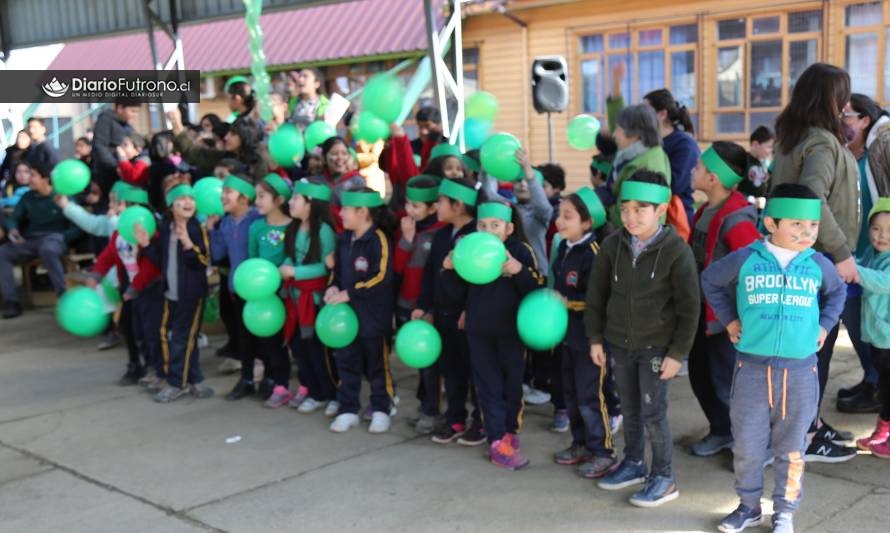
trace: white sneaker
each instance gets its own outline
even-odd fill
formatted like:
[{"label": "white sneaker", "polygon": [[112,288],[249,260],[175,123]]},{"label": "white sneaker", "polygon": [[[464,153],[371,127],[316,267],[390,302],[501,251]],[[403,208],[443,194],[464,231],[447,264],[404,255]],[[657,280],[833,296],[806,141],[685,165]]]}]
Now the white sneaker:
[{"label": "white sneaker", "polygon": [[390,428],[391,423],[390,416],[383,412],[375,411],[372,415],[372,420],[368,429],[369,433],[386,433]]},{"label": "white sneaker", "polygon": [[335,401],[330,401],[325,408],[324,414],[327,417],[331,418],[336,417],[340,406],[339,402]]},{"label": "white sneaker", "polygon": [[219,373],[225,374],[229,374],[234,373],[240,371],[242,366],[241,362],[235,359],[230,358],[226,358],[219,364],[217,369]]},{"label": "white sneaker", "polygon": [[359,419],[358,415],[351,413],[343,413],[336,417],[330,426],[330,431],[338,433],[343,433],[356,426],[359,424]]},{"label": "white sneaker", "polygon": [[207,336],[203,332],[199,332],[197,340],[198,347],[201,348],[205,348],[209,346],[209,340]]},{"label": "white sneaker", "polygon": [[318,401],[310,397],[302,401],[297,409],[297,412],[304,414],[312,413],[324,405],[323,402]]},{"label": "white sneaker", "polygon": [[254,359],[254,367],[253,372],[254,378],[254,382],[258,383],[262,382],[265,376],[265,370],[263,362],[258,359]]},{"label": "white sneaker", "polygon": [[542,405],[548,403],[551,399],[551,395],[547,393],[524,384],[523,387],[524,398],[525,402],[534,405]]},{"label": "white sneaker", "polygon": [[620,429],[622,425],[623,421],[623,415],[619,415],[610,417],[610,430],[612,434],[616,434]]}]

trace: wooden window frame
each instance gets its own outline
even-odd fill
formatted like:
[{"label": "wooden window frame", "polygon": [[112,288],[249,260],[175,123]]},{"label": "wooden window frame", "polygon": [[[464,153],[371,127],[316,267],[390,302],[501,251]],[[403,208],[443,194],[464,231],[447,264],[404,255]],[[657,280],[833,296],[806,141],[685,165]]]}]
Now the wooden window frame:
[{"label": "wooden window frame", "polygon": [[877,85],[874,100],[882,106],[890,105],[890,91],[886,91],[885,70],[888,39],[887,33],[890,28],[890,4],[886,1],[881,2],[881,11],[882,19],[880,23],[868,26],[847,27],[845,20],[846,8],[853,5],[870,3],[870,0],[849,0],[835,6],[839,29],[837,33],[838,41],[838,64],[846,68],[846,55],[847,37],[851,35],[873,33],[877,34],[876,74]]}]

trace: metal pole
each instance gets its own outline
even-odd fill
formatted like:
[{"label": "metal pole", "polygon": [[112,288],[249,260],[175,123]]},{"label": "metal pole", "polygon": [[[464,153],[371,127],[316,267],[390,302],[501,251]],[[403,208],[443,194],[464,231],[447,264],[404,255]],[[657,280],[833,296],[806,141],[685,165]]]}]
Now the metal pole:
[{"label": "metal pole", "polygon": [[548,158],[549,162],[554,162],[554,139],[553,134],[552,113],[547,112],[548,136]]}]

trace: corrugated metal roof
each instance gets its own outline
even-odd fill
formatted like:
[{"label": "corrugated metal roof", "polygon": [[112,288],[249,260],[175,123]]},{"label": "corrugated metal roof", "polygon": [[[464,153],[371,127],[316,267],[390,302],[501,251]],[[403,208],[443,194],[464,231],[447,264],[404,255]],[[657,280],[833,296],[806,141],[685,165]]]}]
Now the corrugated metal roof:
[{"label": "corrugated metal roof", "polygon": [[[6,47],[13,49],[40,44],[48,44],[144,29],[147,25],[143,5],[146,0],[4,0],[0,5],[0,18],[3,22],[1,32]],[[178,22],[183,23],[205,21],[244,13],[243,0],[176,0],[175,5]],[[324,0],[263,0],[264,10],[275,9],[290,6],[320,4]],[[161,20],[170,23],[170,0],[155,0],[151,5],[155,7]]]},{"label": "corrugated metal roof", "polygon": [[[324,62],[359,57],[413,52],[427,48],[422,0],[359,0],[271,13],[262,16],[261,23],[265,36],[264,47],[268,66]],[[250,67],[247,32],[243,18],[195,24],[180,27],[186,68],[206,72],[244,70]],[[91,70],[114,69],[136,70],[153,68],[148,40],[145,34],[134,34],[67,43],[49,69],[70,70]],[[162,62],[172,51],[172,43],[159,32],[155,33]]]}]

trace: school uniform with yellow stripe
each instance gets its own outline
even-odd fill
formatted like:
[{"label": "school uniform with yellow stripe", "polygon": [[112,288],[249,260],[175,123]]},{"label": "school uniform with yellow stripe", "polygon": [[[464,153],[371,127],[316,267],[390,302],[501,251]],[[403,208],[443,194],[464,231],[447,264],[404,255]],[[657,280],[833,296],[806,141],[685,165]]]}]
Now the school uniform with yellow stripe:
[{"label": "school uniform with yellow stripe", "polygon": [[611,382],[605,368],[597,367],[590,358],[590,342],[585,332],[583,320],[588,279],[599,248],[592,232],[577,242],[571,244],[564,240],[559,243],[552,265],[553,288],[566,298],[569,312],[569,322],[566,336],[561,346],[557,348],[562,350],[562,366],[563,388],[574,444],[583,445],[595,457],[614,457],[609,415],[606,403],[606,390]]},{"label": "school uniform with yellow stripe", "polygon": [[388,340],[392,333],[392,321],[395,299],[391,244],[385,233],[373,225],[367,232],[357,238],[350,230],[339,235],[335,256],[335,265],[331,275],[330,285],[348,292],[350,306],[355,310],[359,323],[358,337],[352,344],[333,353],[340,381],[337,397],[340,407],[338,414],[349,413],[357,414],[360,408],[361,376],[366,375],[371,387],[370,399],[373,411],[389,414],[394,393],[389,363],[389,351]]}]

